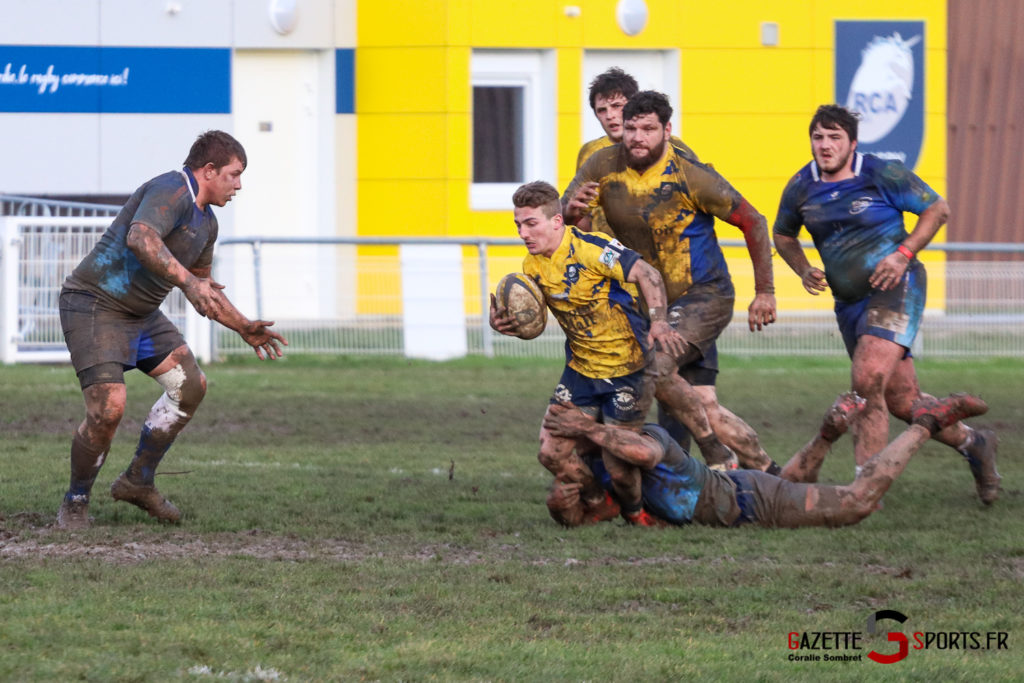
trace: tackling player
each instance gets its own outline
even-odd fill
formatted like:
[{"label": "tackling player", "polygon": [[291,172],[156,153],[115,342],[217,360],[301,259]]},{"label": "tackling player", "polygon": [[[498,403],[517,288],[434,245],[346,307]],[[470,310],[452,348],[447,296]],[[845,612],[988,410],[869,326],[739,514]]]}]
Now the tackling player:
[{"label": "tackling player", "polygon": [[205,395],[206,380],[183,336],[158,308],[174,287],[180,288],[197,312],[237,332],[261,359],[280,357],[284,337],[269,329],[273,322],[247,319],[233,306],[210,275],[218,224],[210,206],[225,206],[241,188],[240,178],[248,160],[240,142],[222,131],[208,131],[197,137],[182,167],[151,179],[135,191],[94,248],[67,278],[60,294],[60,321],[85,400],[86,416],[72,438],[70,485],[58,511],[58,527],[80,530],[89,526],[88,509],[92,487],[106,458],[126,404],[125,370],[137,368],[154,378],[165,389],[145,420],[133,460],[111,485],[112,498],[134,504],[160,520],[177,523],[181,512],[158,492],[153,482],[156,468]]},{"label": "tackling player", "polygon": [[[725,259],[714,232],[715,217],[739,227],[744,233],[755,273],[755,297],[748,309],[748,323],[752,332],[775,322],[776,314],[770,246],[765,220],[722,176],[671,141],[671,106],[663,94],[645,90],[630,98],[623,111],[624,129],[622,144],[596,151],[579,170],[563,195],[567,221],[588,220],[571,200],[587,184],[594,188],[592,206],[602,208],[610,233],[654,265],[663,276],[669,300],[669,321],[687,343],[684,354],[674,358],[660,354],[655,397],[696,436],[707,425],[737,455],[745,468],[776,471],[777,467],[762,449],[754,429],[718,402],[715,385],[718,369],[716,340],[732,319],[735,293]],[[678,368],[686,381],[684,390],[697,397],[687,403],[697,407],[680,410],[679,384],[671,381]]]},{"label": "tackling player", "polygon": [[[868,402],[854,429],[855,460],[860,467],[884,445],[888,435],[888,413],[909,422],[912,404],[922,396],[910,350],[921,323],[926,297],[926,271],[915,255],[928,244],[948,218],[949,206],[937,193],[901,163],[857,153],[857,115],[838,105],[821,105],[812,118],[809,129],[813,159],[790,180],[782,196],[774,229],[774,241],[779,254],[800,278],[805,290],[814,296],[830,287],[834,298],[836,318],[852,363],[852,388]],[[996,469],[997,437],[991,430],[978,431],[955,421],[934,438],[958,450],[968,461],[981,502],[989,505],[998,498],[1000,478]],[[797,236],[805,225],[823,261],[824,271],[810,265]],[[911,234],[904,227],[904,211],[920,216]]]},{"label": "tackling player", "polygon": [[[988,410],[983,400],[967,394],[955,394],[941,400],[926,396],[914,405],[910,427],[867,461],[851,485],[839,486],[814,484],[824,458],[832,443],[846,431],[847,425],[864,406],[864,400],[851,393],[841,395],[826,414],[820,432],[786,464],[779,476],[753,470],[714,471],[690,456],[658,425],[645,425],[639,433],[593,422],[568,405],[553,406],[545,418],[545,428],[562,438],[582,438],[643,469],[643,505],[656,520],[673,525],[695,523],[728,528],[750,523],[776,528],[819,526],[835,527],[856,524],[877,509],[879,501],[913,456],[934,434],[964,418],[982,414]],[[578,484],[555,481],[546,502],[553,519],[569,527],[599,522],[579,494]],[[600,479],[605,479],[599,460],[587,457]]]}]

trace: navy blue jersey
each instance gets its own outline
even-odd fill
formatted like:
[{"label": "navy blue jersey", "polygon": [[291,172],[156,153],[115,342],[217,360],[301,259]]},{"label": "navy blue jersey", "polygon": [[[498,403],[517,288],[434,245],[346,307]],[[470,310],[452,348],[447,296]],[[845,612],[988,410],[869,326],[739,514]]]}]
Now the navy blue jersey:
[{"label": "navy blue jersey", "polygon": [[920,214],[939,199],[939,195],[899,161],[889,161],[857,153],[854,162],[854,177],[834,182],[822,181],[816,162],[812,161],[798,172],[789,182],[783,193],[774,227],[775,234],[797,238],[802,225],[806,226],[821,257],[829,286],[835,299],[846,302],[857,301],[868,295],[872,289],[868,281],[878,263],[894,251],[908,235],[904,225],[903,212]]},{"label": "navy blue jersey", "polygon": [[145,315],[157,309],[174,286],[143,267],[125,242],[132,223],[142,223],[159,233],[169,251],[186,269],[205,268],[212,265],[214,245],[219,227],[210,205],[203,212],[194,204],[198,185],[190,170],[164,173],[148,181],[134,192],[97,244],[68,277],[63,285],[68,289],[86,291],[96,295],[106,308],[136,315]]},{"label": "navy blue jersey", "polygon": [[[736,507],[735,484],[723,473],[711,470],[703,463],[690,456],[660,425],[646,423],[643,427],[644,433],[659,442],[665,451],[664,459],[653,468],[641,470],[643,505],[650,513],[663,520],[679,525],[695,522],[714,525],[724,524],[731,520],[729,512]],[[608,491],[614,493],[609,476],[599,456],[586,459],[596,477]]]}]

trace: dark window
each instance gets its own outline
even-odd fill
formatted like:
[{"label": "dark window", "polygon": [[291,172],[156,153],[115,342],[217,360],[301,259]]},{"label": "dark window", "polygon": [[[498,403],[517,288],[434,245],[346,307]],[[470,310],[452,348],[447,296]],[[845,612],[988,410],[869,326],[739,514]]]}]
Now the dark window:
[{"label": "dark window", "polygon": [[473,183],[511,183],[524,182],[524,88],[520,86],[474,86],[473,91]]}]

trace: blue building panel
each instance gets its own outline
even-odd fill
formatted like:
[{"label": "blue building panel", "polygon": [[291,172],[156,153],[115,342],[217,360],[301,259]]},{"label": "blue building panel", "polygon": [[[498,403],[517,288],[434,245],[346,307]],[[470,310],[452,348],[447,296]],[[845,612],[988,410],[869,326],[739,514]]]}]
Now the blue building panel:
[{"label": "blue building panel", "polygon": [[336,114],[355,114],[355,49],[336,49]]},{"label": "blue building panel", "polygon": [[0,112],[17,113],[112,113],[225,114],[231,112],[231,50],[227,48],[184,48],[25,46],[0,45]]}]

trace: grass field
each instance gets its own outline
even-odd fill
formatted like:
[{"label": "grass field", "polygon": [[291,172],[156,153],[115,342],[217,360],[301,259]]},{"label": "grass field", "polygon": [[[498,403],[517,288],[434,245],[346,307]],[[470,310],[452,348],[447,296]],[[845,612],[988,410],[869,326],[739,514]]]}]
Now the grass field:
[{"label": "grass field", "polygon": [[[70,432],[82,417],[81,396],[69,367],[0,366],[0,681],[263,681],[411,680],[561,681],[1019,680],[1024,669],[1023,360],[923,361],[918,364],[923,386],[933,394],[965,390],[981,394],[993,407],[972,423],[998,429],[1004,496],[990,509],[977,502],[969,472],[959,455],[937,444],[926,445],[886,497],[884,508],[857,526],[840,530],[688,527],[666,531],[626,527],[620,522],[568,531],[551,522],[543,505],[548,477],[536,461],[536,429],[561,365],[550,361],[490,361],[478,358],[440,364],[393,359],[291,357],[275,364],[250,359],[207,367],[210,393],[194,420],[164,461],[156,483],[184,511],[180,526],[161,526],[130,506],[110,500],[105,489],[127,462],[158,385],[129,372],[129,411],[99,479],[91,510],[95,526],[76,535],[52,526],[66,480]],[[758,429],[767,450],[782,462],[813,433],[825,408],[849,382],[844,360],[725,359],[718,391],[724,402]],[[886,666],[867,660],[870,651],[897,652],[883,628],[931,635],[934,643]],[[789,633],[856,632],[861,649],[789,650]],[[853,477],[852,448],[848,438],[836,445],[823,470],[823,481],[847,483]],[[1004,634],[1004,649],[949,649],[953,632]],[[876,636],[866,633],[867,619],[878,610],[897,610],[909,618],[902,626],[889,620]],[[791,661],[790,655],[859,655],[861,661]]]}]

